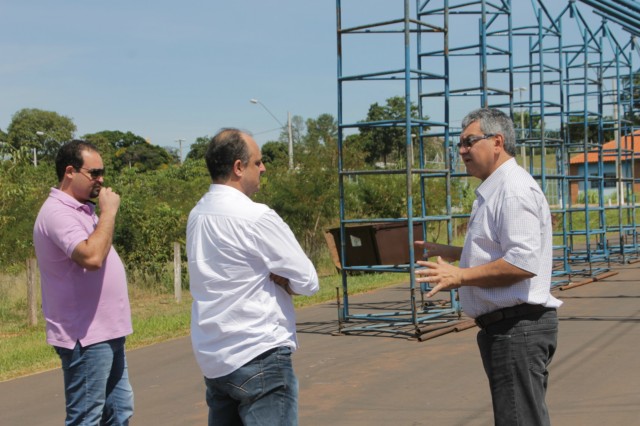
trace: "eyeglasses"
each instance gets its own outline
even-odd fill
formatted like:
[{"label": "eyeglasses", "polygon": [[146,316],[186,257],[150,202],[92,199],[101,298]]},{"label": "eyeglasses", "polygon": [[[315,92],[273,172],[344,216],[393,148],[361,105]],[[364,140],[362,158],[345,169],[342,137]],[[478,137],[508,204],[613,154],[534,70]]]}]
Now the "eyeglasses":
[{"label": "eyeglasses", "polygon": [[457,144],[457,148],[460,149],[464,148],[465,150],[469,150],[474,144],[481,140],[490,138],[491,137],[496,136],[496,134],[483,134],[485,135],[469,136],[460,140],[461,141]]},{"label": "eyeglasses", "polygon": [[76,170],[80,170],[80,169],[88,171],[88,172],[91,177],[91,179],[95,180],[99,178],[104,176],[105,172],[105,168],[99,169],[90,169],[82,167],[76,169]]}]

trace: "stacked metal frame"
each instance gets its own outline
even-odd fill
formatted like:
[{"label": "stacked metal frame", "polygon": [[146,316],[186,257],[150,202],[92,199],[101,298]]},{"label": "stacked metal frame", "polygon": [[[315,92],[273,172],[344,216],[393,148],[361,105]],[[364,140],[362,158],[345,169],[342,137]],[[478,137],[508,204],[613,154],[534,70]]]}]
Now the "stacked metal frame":
[{"label": "stacked metal frame", "polygon": [[[416,46],[418,38],[434,33],[446,33],[446,27],[430,24],[416,19],[416,10],[409,0],[378,3],[387,13],[392,13],[395,18],[366,22],[358,21],[363,15],[360,11],[367,7],[371,15],[376,15],[370,1],[337,1],[338,89],[338,168],[340,199],[340,214],[339,251],[342,279],[342,303],[339,307],[340,333],[368,332],[389,333],[419,337],[430,327],[448,323],[460,319],[460,309],[454,292],[449,292],[448,298],[426,303],[422,297],[424,288],[416,284],[414,274],[417,259],[421,259],[423,254],[415,252],[413,241],[423,238],[421,230],[432,219],[426,216],[424,196],[427,192],[416,178],[424,164],[421,159],[417,168],[414,160],[414,152],[423,152],[424,135],[429,128],[447,129],[449,123],[431,120],[420,111],[416,114],[413,108],[417,99],[416,84],[425,81],[434,81],[446,88],[448,76],[445,69],[427,71],[417,66]],[[350,131],[384,130],[389,128],[403,129],[405,159],[394,164],[384,164],[378,168],[352,169],[348,165],[349,150],[358,150],[358,146],[350,146],[348,135]],[[408,274],[407,296],[390,310],[368,307],[354,309],[349,300],[349,280],[359,272],[391,272]],[[401,180],[400,186],[405,195],[406,207],[403,217],[366,217],[349,209],[350,192],[357,185],[362,186],[374,180],[382,183]],[[365,235],[371,235],[387,226],[399,226],[405,231],[401,247],[408,255],[406,261],[393,264],[360,259],[350,255],[352,246],[362,244],[352,230],[366,228]],[[402,95],[405,109],[403,116],[395,119],[361,120],[370,104],[361,104],[360,112],[355,108],[346,112],[350,90],[366,92],[377,103],[386,91],[390,96]],[[350,49],[371,50],[380,61],[374,60],[371,69],[361,69],[361,64],[348,62],[347,53]],[[384,47],[395,43],[403,55],[384,54]],[[375,244],[375,235],[365,243]]]},{"label": "stacked metal frame", "polygon": [[520,125],[516,119],[515,123],[519,130],[520,160],[523,166],[538,181],[548,200],[554,220],[554,265],[552,286],[567,284],[570,268],[568,260],[569,248],[569,240],[566,232],[568,216],[565,208],[567,196],[566,175],[566,155],[564,143],[564,123],[565,109],[563,91],[564,81],[563,34],[561,22],[557,22],[549,10],[541,3],[532,3],[528,14],[522,14],[524,5],[520,5],[519,21],[514,28],[514,67],[515,79],[517,86],[524,80],[524,86],[520,86],[527,94],[527,99],[516,103],[521,119]]},{"label": "stacked metal frame", "polygon": [[636,202],[633,185],[638,181],[635,177],[635,137],[640,144],[640,134],[636,134],[634,127],[634,96],[633,45],[635,41],[633,35],[627,44],[620,43],[609,27],[609,23],[605,18],[599,30],[604,41],[608,43],[613,59],[606,62],[603,72],[604,87],[603,102],[614,113],[604,121],[604,131],[613,132],[613,141],[603,144],[603,161],[608,168],[604,174],[604,188],[615,188],[615,192],[605,199],[606,234],[609,248],[613,258],[623,263],[636,260],[639,254],[638,227],[636,219]]}]

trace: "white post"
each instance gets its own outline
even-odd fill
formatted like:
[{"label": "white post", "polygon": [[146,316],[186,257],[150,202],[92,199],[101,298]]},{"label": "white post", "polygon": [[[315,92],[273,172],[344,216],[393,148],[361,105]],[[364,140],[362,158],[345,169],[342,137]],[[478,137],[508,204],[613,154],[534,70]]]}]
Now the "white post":
[{"label": "white post", "polygon": [[289,160],[289,169],[293,169],[294,165],[293,158],[293,144],[292,131],[291,118],[291,114],[292,113],[288,112],[288,140],[289,144],[288,148]]},{"label": "white post", "polygon": [[174,242],[174,290],[176,302],[179,303],[181,302],[181,253],[181,248],[179,242]]},{"label": "white post", "polygon": [[35,258],[28,258],[27,261],[27,293],[28,315],[28,321],[29,325],[33,326],[37,325],[37,308],[36,285],[36,274],[37,262]]}]

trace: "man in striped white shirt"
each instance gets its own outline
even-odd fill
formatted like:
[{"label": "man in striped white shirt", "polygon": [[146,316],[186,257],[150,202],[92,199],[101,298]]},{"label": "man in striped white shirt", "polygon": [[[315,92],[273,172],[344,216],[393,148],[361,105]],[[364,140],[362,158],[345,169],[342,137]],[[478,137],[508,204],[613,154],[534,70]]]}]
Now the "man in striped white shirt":
[{"label": "man in striped white shirt", "polygon": [[[426,257],[438,256],[436,262],[418,261],[423,268],[416,271],[416,281],[430,283],[429,297],[442,290],[459,289],[460,300],[463,311],[475,320],[480,329],[477,339],[485,371],[490,383],[496,425],[549,425],[550,421],[545,399],[548,375],[547,368],[556,350],[558,323],[556,308],[563,304],[549,293],[552,268],[552,226],[549,206],[539,185],[515,160],[515,133],[511,119],[499,110],[484,108],[470,112],[462,122],[463,131],[457,148],[469,174],[481,180],[473,206],[463,248],[419,241],[415,244],[426,249]],[[459,267],[446,262],[460,260]]]}]

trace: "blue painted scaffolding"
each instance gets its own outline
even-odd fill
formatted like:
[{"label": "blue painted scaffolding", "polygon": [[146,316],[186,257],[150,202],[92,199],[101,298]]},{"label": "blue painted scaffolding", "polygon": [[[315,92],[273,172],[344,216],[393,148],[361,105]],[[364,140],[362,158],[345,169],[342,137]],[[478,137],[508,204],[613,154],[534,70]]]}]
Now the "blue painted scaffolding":
[{"label": "blue painted scaffolding", "polygon": [[[400,0],[388,1],[337,0],[338,168],[340,198],[339,225],[336,235],[343,285],[338,297],[340,333],[381,332],[424,338],[430,331],[459,324],[461,313],[455,290],[435,302],[425,302],[423,295],[427,287],[415,284],[414,273],[423,254],[414,250],[414,239],[461,245],[469,215],[476,182],[466,174],[455,147],[461,131],[459,122],[468,111],[480,107],[501,108],[513,117],[516,127],[519,163],[538,181],[548,198],[554,220],[554,286],[564,288],[577,277],[596,277],[607,272],[611,261],[633,262],[639,255],[636,192],[640,189],[636,161],[636,111],[640,103],[640,73],[632,67],[640,50],[635,40],[640,30],[640,6],[634,1],[542,1],[523,2],[475,0]],[[355,307],[349,303],[349,283],[354,273],[387,272],[407,274],[406,298],[391,309]],[[381,217],[351,208],[354,192],[376,187],[403,193],[403,212]],[[356,162],[364,149],[358,135],[383,146],[377,162]],[[382,101],[392,98],[401,103],[403,113],[391,116],[380,114]]]}]

